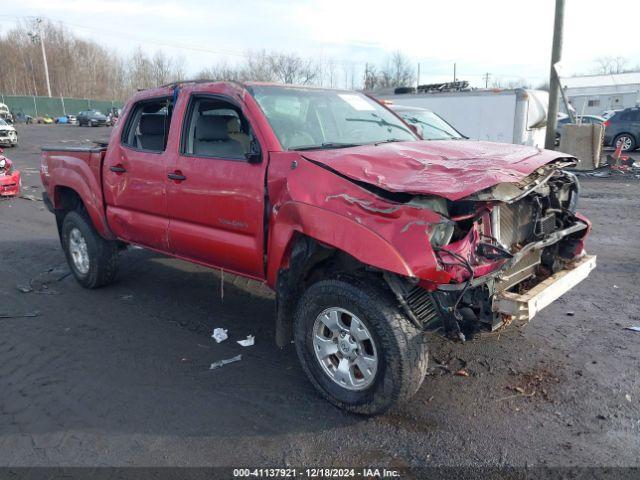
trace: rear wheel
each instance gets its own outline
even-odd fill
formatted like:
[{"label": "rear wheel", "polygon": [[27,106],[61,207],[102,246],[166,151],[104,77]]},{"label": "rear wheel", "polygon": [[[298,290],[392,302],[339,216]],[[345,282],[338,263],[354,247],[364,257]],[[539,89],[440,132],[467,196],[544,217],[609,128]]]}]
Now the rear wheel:
[{"label": "rear wheel", "polygon": [[622,147],[622,151],[626,152],[633,151],[636,147],[636,140],[632,135],[624,133],[617,136],[614,141],[614,147],[617,148],[621,145]]},{"label": "rear wheel", "polygon": [[118,266],[118,250],[116,242],[106,240],[97,233],[85,212],[71,211],[64,216],[61,227],[61,241],[71,270],[78,282],[85,288],[96,288],[113,282],[117,274]]},{"label": "rear wheel", "polygon": [[423,333],[417,329],[399,312],[394,300],[385,289],[373,287],[367,283],[351,280],[324,280],[310,286],[299,301],[295,321],[295,343],[297,352],[303,368],[316,389],[328,400],[335,405],[349,411],[362,414],[379,414],[391,408],[394,404],[408,400],[419,389],[427,369],[428,353]]}]

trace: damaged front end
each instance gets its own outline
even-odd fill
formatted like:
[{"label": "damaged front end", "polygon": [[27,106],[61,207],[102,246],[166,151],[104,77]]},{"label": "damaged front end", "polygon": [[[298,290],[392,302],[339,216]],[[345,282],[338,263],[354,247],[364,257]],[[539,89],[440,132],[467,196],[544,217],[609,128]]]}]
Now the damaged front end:
[{"label": "damaged front end", "polygon": [[20,196],[21,180],[21,176],[20,171],[15,168],[11,161],[2,154],[2,149],[0,149],[0,197]]},{"label": "damaged front end", "polygon": [[574,163],[570,160],[559,160],[539,168],[519,182],[499,184],[457,201],[446,201],[439,211],[443,218],[430,238],[440,270],[450,278],[448,282],[435,285],[432,281],[404,279],[387,274],[386,279],[408,316],[426,329],[443,327],[448,337],[465,339],[465,331],[472,332],[483,326],[491,330],[501,326],[505,320],[515,318],[529,320],[539,311],[585,278],[595,266],[595,257],[586,255],[583,241],[590,228],[590,221],[576,213],[579,188],[576,176],[561,169]]}]

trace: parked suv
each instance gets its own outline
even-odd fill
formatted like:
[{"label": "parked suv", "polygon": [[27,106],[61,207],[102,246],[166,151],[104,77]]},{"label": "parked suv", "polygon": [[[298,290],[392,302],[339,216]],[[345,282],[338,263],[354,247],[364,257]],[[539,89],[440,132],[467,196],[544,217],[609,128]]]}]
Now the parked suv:
[{"label": "parked suv", "polygon": [[79,112],[77,119],[78,126],[84,126],[82,125],[91,126],[107,126],[107,117],[100,112],[95,110],[87,110]]},{"label": "parked suv", "polygon": [[633,107],[620,111],[604,122],[605,128],[605,132],[604,145],[615,147],[622,145],[622,150],[626,152],[632,151],[638,148],[640,140],[640,107]]}]

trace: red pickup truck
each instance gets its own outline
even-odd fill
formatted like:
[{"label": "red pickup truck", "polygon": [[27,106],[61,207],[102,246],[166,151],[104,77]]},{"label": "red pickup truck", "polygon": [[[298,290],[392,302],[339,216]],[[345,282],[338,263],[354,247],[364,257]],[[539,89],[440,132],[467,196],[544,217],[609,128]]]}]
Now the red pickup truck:
[{"label": "red pickup truck", "polygon": [[41,169],[45,203],[55,215],[63,247],[75,279],[87,289],[107,285],[116,278],[119,251],[131,244],[265,282],[276,291],[276,340],[279,345],[294,343],[304,371],[322,395],[339,407],[363,414],[379,413],[415,394],[425,377],[428,355],[424,332],[438,329],[451,338],[462,340],[481,329],[493,330],[512,318],[529,318],[590,274],[596,258],[585,254],[584,241],[591,224],[576,211],[579,187],[575,176],[564,170],[577,160],[561,153],[528,147],[460,139],[424,141],[391,110],[363,94],[349,91],[254,83],[184,82],[137,93],[128,101],[107,145],[84,148],[44,147]]}]

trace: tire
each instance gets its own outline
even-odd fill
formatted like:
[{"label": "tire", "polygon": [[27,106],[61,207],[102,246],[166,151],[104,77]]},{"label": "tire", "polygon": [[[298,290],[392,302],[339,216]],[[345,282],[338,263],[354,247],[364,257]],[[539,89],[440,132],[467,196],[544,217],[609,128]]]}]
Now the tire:
[{"label": "tire", "polygon": [[[299,299],[294,322],[294,341],[299,359],[305,372],[314,386],[324,398],[338,407],[357,414],[373,415],[383,413],[396,404],[409,400],[421,386],[427,370],[428,352],[424,334],[412,325],[399,311],[394,298],[383,286],[375,287],[361,281],[340,279],[319,281],[308,288]],[[365,355],[377,358],[377,366],[367,385],[363,374],[363,385],[357,389],[351,383],[351,389],[339,384],[327,370],[316,353],[318,347],[313,343],[317,335],[320,316],[328,321],[333,309],[343,310],[340,324],[351,314],[349,322],[353,326],[354,319],[364,326],[371,339],[371,345],[358,343],[358,350],[368,350]],[[327,358],[327,363],[344,361],[336,355]],[[342,348],[343,338],[332,340],[338,350]],[[358,375],[354,367],[349,367],[350,377]]]},{"label": "tire", "polygon": [[[108,241],[101,237],[94,228],[85,211],[70,211],[64,217],[61,228],[61,240],[66,257],[71,270],[78,283],[85,288],[91,289],[110,284],[115,280],[118,269],[118,253],[117,242]],[[74,259],[74,252],[78,253],[78,248],[85,253],[80,256],[87,259],[88,265]],[[82,249],[82,240],[85,244]]]},{"label": "tire", "polygon": [[632,135],[627,133],[623,133],[616,136],[613,142],[613,148],[617,148],[619,142],[624,140],[627,146],[623,146],[622,151],[626,152],[630,152],[636,149],[637,145],[635,137]]}]

